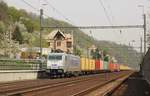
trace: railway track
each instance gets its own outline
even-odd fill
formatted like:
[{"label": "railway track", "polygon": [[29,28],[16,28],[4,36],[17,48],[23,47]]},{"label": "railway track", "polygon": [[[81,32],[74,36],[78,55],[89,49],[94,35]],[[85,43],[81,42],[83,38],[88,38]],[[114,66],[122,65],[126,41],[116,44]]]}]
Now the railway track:
[{"label": "railway track", "polygon": [[[84,76],[79,77],[75,78],[58,79],[54,80],[44,80],[46,81],[39,80],[35,82],[34,80],[31,82],[26,82],[24,83],[22,82],[19,84],[9,85],[8,83],[7,87],[5,86],[3,86],[3,89],[1,84],[0,88],[0,94],[4,96],[16,96],[14,95],[21,96],[55,96],[71,96],[69,95],[76,96],[83,96],[83,93],[89,93],[95,89],[96,90],[97,88],[106,84],[130,73],[132,72],[119,72],[115,73],[107,73],[98,75]],[[20,84],[23,84],[22,87]],[[29,85],[24,85],[27,84]],[[2,89],[4,90],[1,90]]]},{"label": "railway track", "polygon": [[20,91],[23,90],[30,89],[39,87],[49,85],[60,83],[64,83],[65,82],[79,80],[83,78],[87,78],[86,79],[97,76],[98,75],[93,75],[95,76],[83,76],[76,78],[72,77],[74,78],[68,78],[54,79],[44,79],[40,80],[42,79],[36,80],[22,81],[9,83],[5,83],[0,85],[0,94],[4,94],[18,91],[19,89]]},{"label": "railway track", "polygon": [[113,90],[118,86],[126,79],[133,73],[131,73],[127,75],[123,75],[113,79],[106,81],[101,84],[98,84],[94,86],[90,87],[89,88],[77,93],[72,95],[73,96],[108,96],[109,94],[109,92],[110,94],[112,90]]}]

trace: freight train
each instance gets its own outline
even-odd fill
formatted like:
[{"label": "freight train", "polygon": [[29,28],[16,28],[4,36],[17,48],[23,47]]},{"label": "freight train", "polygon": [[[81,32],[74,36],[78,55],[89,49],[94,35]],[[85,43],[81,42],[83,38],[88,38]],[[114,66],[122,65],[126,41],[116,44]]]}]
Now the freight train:
[{"label": "freight train", "polygon": [[103,72],[120,71],[122,67],[124,70],[128,70],[129,67],[124,66],[126,65],[121,65],[116,63],[108,62],[101,60],[97,60],[86,58],[84,58],[70,54],[62,53],[49,53],[47,59],[47,66],[46,73],[50,76],[54,76],[58,75],[59,76],[72,76],[72,75],[76,76],[80,75],[89,74]]}]

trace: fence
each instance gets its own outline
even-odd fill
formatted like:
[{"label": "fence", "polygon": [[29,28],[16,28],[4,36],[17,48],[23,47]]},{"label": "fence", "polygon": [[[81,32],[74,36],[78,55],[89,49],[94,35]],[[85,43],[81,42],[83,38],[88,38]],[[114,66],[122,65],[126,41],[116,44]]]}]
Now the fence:
[{"label": "fence", "polygon": [[41,68],[44,69],[46,68],[46,61],[42,63],[41,60],[27,59],[18,59],[20,60],[12,59],[0,59],[0,70],[40,70]]}]

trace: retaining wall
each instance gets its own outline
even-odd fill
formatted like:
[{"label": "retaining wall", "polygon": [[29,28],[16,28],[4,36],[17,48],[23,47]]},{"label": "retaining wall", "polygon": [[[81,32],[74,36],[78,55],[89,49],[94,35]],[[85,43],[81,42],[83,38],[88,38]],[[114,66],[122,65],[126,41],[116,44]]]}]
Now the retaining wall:
[{"label": "retaining wall", "polygon": [[0,71],[0,82],[16,81],[27,80],[31,80],[41,78],[45,75],[44,74],[43,75],[44,71],[34,70],[6,70],[4,71]]}]

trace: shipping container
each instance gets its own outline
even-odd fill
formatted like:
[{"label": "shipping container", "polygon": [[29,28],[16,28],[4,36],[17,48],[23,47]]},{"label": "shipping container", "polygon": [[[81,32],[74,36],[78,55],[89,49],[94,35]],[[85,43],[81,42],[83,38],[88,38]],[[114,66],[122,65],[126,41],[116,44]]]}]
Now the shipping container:
[{"label": "shipping container", "polygon": [[80,58],[80,63],[81,65],[80,64],[81,68],[82,71],[86,70],[86,58]]},{"label": "shipping container", "polygon": [[112,71],[116,71],[117,69],[117,63],[114,63],[114,70]]},{"label": "shipping container", "polygon": [[131,70],[131,68],[125,65],[120,65],[120,70]]},{"label": "shipping container", "polygon": [[92,70],[92,59],[89,59],[89,63],[88,70]]},{"label": "shipping container", "polygon": [[102,60],[100,60],[100,70],[103,70],[104,69],[103,64],[104,64]]},{"label": "shipping container", "polygon": [[100,60],[95,60],[95,70],[100,70]]},{"label": "shipping container", "polygon": [[85,58],[86,61],[85,66],[85,70],[87,70],[87,71],[90,69],[89,66],[90,68],[89,63],[89,59],[87,58]]},{"label": "shipping container", "polygon": [[115,69],[115,64],[114,64],[110,62],[109,65],[109,69],[110,71],[114,71]]},{"label": "shipping container", "polygon": [[118,70],[117,65],[117,63],[114,63],[113,66],[114,67],[113,71],[117,71]]},{"label": "shipping container", "polygon": [[89,70],[95,70],[95,60],[93,59],[89,59]]},{"label": "shipping container", "polygon": [[95,67],[95,60],[93,58],[92,69],[92,70],[96,70]]},{"label": "shipping container", "polygon": [[117,64],[117,71],[120,71],[120,67],[119,66],[121,65]]},{"label": "shipping container", "polygon": [[108,66],[108,62],[104,61],[103,62],[103,69],[105,70],[109,70]]}]

